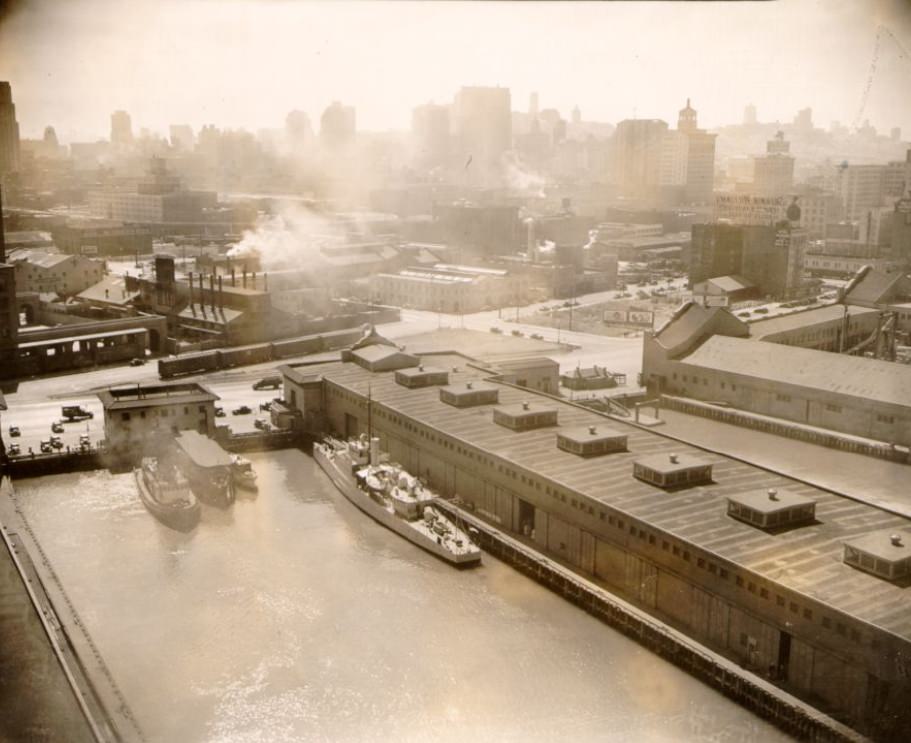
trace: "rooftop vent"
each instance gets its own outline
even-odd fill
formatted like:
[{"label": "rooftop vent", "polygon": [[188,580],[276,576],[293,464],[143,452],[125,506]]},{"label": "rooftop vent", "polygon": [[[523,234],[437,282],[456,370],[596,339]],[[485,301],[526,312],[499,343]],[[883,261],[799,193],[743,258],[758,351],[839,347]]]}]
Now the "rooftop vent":
[{"label": "rooftop vent", "polygon": [[669,455],[669,459],[671,463],[675,464],[679,463],[679,458],[677,454],[673,453]]},{"label": "rooftop vent", "polygon": [[768,490],[768,495],[769,499],[773,501],[777,501],[779,499],[777,490],[773,488],[772,488]]},{"label": "rooftop vent", "polygon": [[473,389],[473,383],[470,381],[469,380],[466,384],[466,388],[470,390],[471,389]]},{"label": "rooftop vent", "polygon": [[606,427],[597,427],[593,425],[579,427],[563,429],[557,433],[557,448],[584,457],[597,456],[627,450],[627,435]]},{"label": "rooftop vent", "polygon": [[592,425],[593,426],[589,426],[589,433],[594,436],[597,432],[597,430],[596,426]]},{"label": "rooftop vent", "polygon": [[528,410],[530,409],[530,405],[528,401],[524,401],[523,400],[522,405],[523,410]]},{"label": "rooftop vent", "polygon": [[903,546],[901,535],[897,534],[890,534],[890,541],[893,546],[899,547]]},{"label": "rooftop vent", "polygon": [[424,367],[421,363],[418,367],[418,370],[422,372],[424,371]]}]

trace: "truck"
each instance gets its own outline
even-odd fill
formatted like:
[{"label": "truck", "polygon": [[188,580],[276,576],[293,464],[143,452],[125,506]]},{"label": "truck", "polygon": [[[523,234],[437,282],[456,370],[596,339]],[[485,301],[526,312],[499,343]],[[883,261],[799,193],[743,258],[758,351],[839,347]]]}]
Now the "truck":
[{"label": "truck", "polygon": [[252,386],[254,390],[275,389],[279,389],[282,385],[282,379],[281,375],[275,375],[271,376],[268,376],[256,381]]},{"label": "truck", "polygon": [[66,405],[62,407],[62,416],[67,422],[84,420],[87,419],[92,419],[94,416],[93,412],[89,411],[78,405]]}]

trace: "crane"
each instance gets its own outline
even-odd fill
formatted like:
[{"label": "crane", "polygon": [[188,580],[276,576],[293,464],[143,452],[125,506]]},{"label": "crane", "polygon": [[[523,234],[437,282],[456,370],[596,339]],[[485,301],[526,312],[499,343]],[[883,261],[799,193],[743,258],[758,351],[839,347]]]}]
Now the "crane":
[{"label": "crane", "polygon": [[867,106],[870,92],[877,68],[882,40],[884,35],[889,37],[898,49],[900,57],[911,63],[911,57],[892,31],[881,23],[877,28],[876,33],[872,58],[866,82],[862,93],[860,105],[856,116],[852,125],[852,131],[856,132],[858,130]]}]

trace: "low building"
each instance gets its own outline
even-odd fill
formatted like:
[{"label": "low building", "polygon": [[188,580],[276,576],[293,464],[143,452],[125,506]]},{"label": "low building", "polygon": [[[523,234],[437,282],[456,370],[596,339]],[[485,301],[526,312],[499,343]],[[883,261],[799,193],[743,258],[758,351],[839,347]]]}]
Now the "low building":
[{"label": "low building", "polygon": [[136,290],[127,290],[125,276],[111,274],[106,276],[96,283],[82,291],[76,296],[76,300],[89,307],[113,311],[119,314],[133,314],[132,302],[140,293]]},{"label": "low building", "polygon": [[875,309],[839,304],[833,304],[752,321],[748,325],[751,338],[774,343],[833,352],[849,351],[875,334],[880,322],[880,313]]},{"label": "low building", "polygon": [[17,292],[54,293],[63,296],[74,296],[100,281],[104,275],[105,267],[104,262],[81,255],[62,254],[29,249],[13,251],[9,256],[9,262],[15,266]]},{"label": "low building", "polygon": [[530,357],[528,358],[499,361],[492,367],[494,372],[500,380],[522,387],[552,394],[558,394],[559,388],[559,363],[547,357]]},{"label": "low building", "polygon": [[594,365],[590,367],[578,367],[571,372],[560,375],[560,384],[565,388],[576,391],[614,388],[626,382],[626,374],[609,372],[605,367]]},{"label": "low building", "polygon": [[695,284],[691,290],[696,301],[707,306],[729,306],[733,304],[758,297],[758,290],[755,285],[742,277],[734,275],[714,277]]},{"label": "low building", "polygon": [[105,433],[108,449],[116,456],[135,458],[146,446],[154,445],[158,436],[174,434],[182,430],[193,430],[212,437],[215,432],[215,414],[214,403],[220,398],[203,385],[196,383],[140,385],[120,388],[111,388],[97,393],[103,405]]},{"label": "low building", "polygon": [[153,248],[153,237],[151,228],[135,225],[126,225],[118,221],[99,219],[70,219],[63,225],[53,228],[52,233],[54,243],[59,250],[64,253],[94,256],[133,256],[138,254],[145,255],[151,253]]},{"label": "low building", "polygon": [[896,327],[905,332],[911,332],[911,274],[901,271],[886,272],[878,270],[871,266],[864,266],[843,290],[842,294],[844,303],[860,307],[874,308],[886,313],[894,313],[896,320]]},{"label": "low building", "polygon": [[377,303],[445,313],[467,313],[515,304],[519,301],[520,282],[506,270],[462,265],[437,264],[432,267],[411,267],[394,274],[382,272],[373,278],[371,285],[372,300]]}]

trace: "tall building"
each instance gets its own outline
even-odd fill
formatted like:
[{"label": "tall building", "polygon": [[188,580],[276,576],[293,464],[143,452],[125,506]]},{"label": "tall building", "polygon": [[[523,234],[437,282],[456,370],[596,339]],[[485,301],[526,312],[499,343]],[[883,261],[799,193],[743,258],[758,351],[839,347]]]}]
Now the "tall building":
[{"label": "tall building", "polygon": [[463,87],[456,95],[453,107],[453,126],[460,160],[465,166],[465,170],[469,177],[476,173],[474,180],[484,181],[499,172],[503,155],[512,148],[511,98],[509,89],[497,87]]},{"label": "tall building", "polygon": [[450,111],[448,106],[430,103],[414,108],[412,114],[412,133],[414,153],[414,162],[417,167],[427,169],[447,166],[449,162],[450,150]]},{"label": "tall building", "polygon": [[0,193],[0,376],[3,376],[3,370],[13,368],[17,354],[17,339],[19,320],[16,296],[16,284],[15,267],[6,262],[5,235],[4,231],[2,207],[2,193]]},{"label": "tall building", "polygon": [[320,142],[326,149],[337,150],[348,148],[354,143],[356,132],[356,113],[354,107],[346,106],[335,100],[323,113],[320,120]]},{"label": "tall building", "polygon": [[907,270],[911,270],[911,188],[905,195],[895,203],[893,216],[891,222],[891,256],[892,260],[901,264]]},{"label": "tall building", "polygon": [[686,135],[687,145],[684,200],[691,204],[708,204],[712,202],[714,186],[715,135],[698,128],[697,111],[690,106],[690,99],[687,99],[686,107],[680,110],[678,118],[678,131]]},{"label": "tall building", "polygon": [[133,141],[132,125],[130,116],[126,111],[118,110],[111,115],[111,129],[110,140],[113,145],[130,145]]},{"label": "tall building", "polygon": [[768,141],[766,156],[754,158],[754,176],[752,193],[763,196],[786,196],[793,190],[794,172],[794,159],[789,153],[790,143],[785,140],[783,131],[779,131],[773,140]]},{"label": "tall building", "polygon": [[192,151],[195,141],[193,129],[190,125],[182,124],[170,124],[169,131],[171,146],[182,151]]},{"label": "tall building", "polygon": [[697,224],[692,227],[689,277],[691,286],[709,279],[725,276],[737,276],[756,286],[763,296],[786,297],[794,295],[800,287],[802,262],[806,244],[806,233],[800,226],[800,209],[793,203],[787,210],[787,218],[773,225]]},{"label": "tall building", "polygon": [[753,104],[749,104],[744,108],[743,124],[746,126],[753,126],[757,124],[757,112],[756,108]]},{"label": "tall building", "polygon": [[301,154],[309,148],[313,140],[313,132],[309,117],[304,111],[294,110],[287,114],[285,122],[285,131],[286,143],[289,151],[293,154]]},{"label": "tall building", "polygon": [[799,110],[794,119],[794,124],[795,128],[805,131],[813,130],[812,111],[811,107]]},{"label": "tall building", "polygon": [[884,199],[885,173],[888,166],[876,164],[867,165],[845,165],[840,168],[838,179],[838,189],[841,197],[845,218],[850,221],[861,219],[866,213],[883,205]]},{"label": "tall building", "polygon": [[0,176],[17,170],[19,165],[19,128],[16,118],[15,106],[12,99],[10,82],[0,81]]},{"label": "tall building", "polygon": [[[658,186],[661,182],[662,162],[667,156],[666,145],[667,123],[661,120],[649,119],[628,119],[618,123],[613,137],[614,153],[614,181],[625,195],[635,195],[650,187]],[[668,173],[671,169],[665,167],[663,172]]]}]

